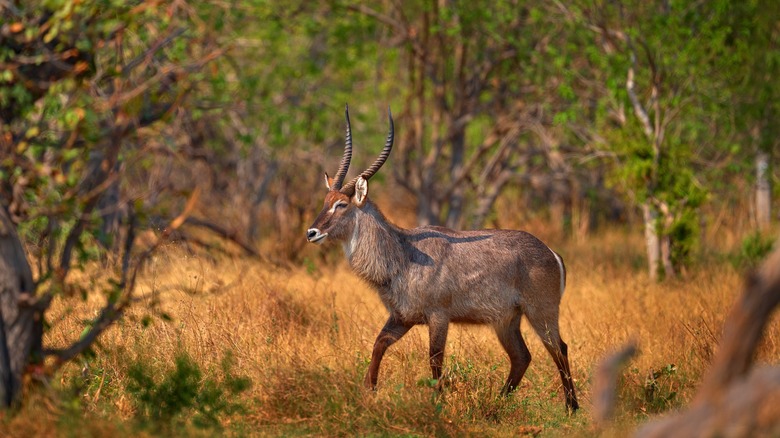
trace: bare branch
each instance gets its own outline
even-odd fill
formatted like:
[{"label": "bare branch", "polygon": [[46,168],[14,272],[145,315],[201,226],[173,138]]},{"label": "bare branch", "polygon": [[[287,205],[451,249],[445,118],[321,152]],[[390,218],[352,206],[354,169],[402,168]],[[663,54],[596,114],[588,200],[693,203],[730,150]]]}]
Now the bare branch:
[{"label": "bare branch", "polygon": [[648,423],[639,430],[636,437],[702,436],[777,436],[780,431],[780,368],[776,366],[750,370],[756,348],[773,311],[780,303],[780,248],[776,242],[775,249],[758,271],[747,278],[745,290],[728,316],[723,339],[710,369],[705,376],[699,390],[690,406],[683,412]]},{"label": "bare branch", "polygon": [[405,26],[401,23],[388,15],[379,12],[363,4],[351,4],[347,5],[347,9],[373,18],[380,22],[389,26],[400,32],[405,32]]},{"label": "bare branch", "polygon": [[260,255],[256,250],[241,239],[240,238],[235,230],[229,230],[217,224],[201,219],[193,217],[188,217],[185,222],[187,224],[208,229],[221,237],[229,240],[237,244],[246,253],[259,259]]},{"label": "bare branch", "polygon": [[634,74],[634,66],[636,62],[635,54],[632,52],[631,56],[632,64],[629,68],[627,74],[626,89],[634,110],[642,125],[645,135],[651,140],[653,139],[654,133],[649,117],[646,110],[639,101],[635,91]]},{"label": "bare branch", "polygon": [[747,372],[753,360],[753,353],[757,347],[764,329],[772,312],[780,303],[780,245],[778,241],[775,250],[762,265],[759,271],[749,276],[746,282],[746,290],[726,319],[727,323],[721,345],[710,370],[706,376],[697,400],[705,399],[726,386]]},{"label": "bare branch", "polygon": [[[173,219],[161,234],[154,245],[141,254],[138,258],[128,283],[120,283],[122,294],[115,302],[110,300],[103,308],[88,332],[80,339],[67,348],[60,350],[44,350],[44,354],[56,356],[56,361],[48,371],[52,372],[59,368],[65,363],[87,350],[105,330],[122,317],[125,310],[133,301],[133,296],[138,272],[145,262],[171,235],[177,229],[184,223],[194,208],[200,195],[200,188],[196,187],[185,205],[184,209],[177,217]],[[125,247],[132,246],[132,242],[128,242]]]},{"label": "bare branch", "polygon": [[619,350],[609,355],[601,361],[594,375],[593,391],[593,417],[597,427],[602,428],[610,422],[613,415],[616,402],[618,376],[620,369],[623,364],[637,353],[637,347],[635,342],[631,342]]},{"label": "bare branch", "polygon": [[187,30],[184,28],[178,28],[171,31],[167,37],[156,42],[141,54],[139,55],[122,68],[121,75],[126,77],[130,72],[133,69],[145,60],[150,60],[153,54],[169,44],[174,40],[183,34]]},{"label": "bare branch", "polygon": [[477,166],[482,158],[498,143],[500,145],[498,151],[494,153],[492,161],[495,162],[497,156],[503,155],[503,151],[510,145],[508,141],[509,138],[514,138],[525,125],[524,120],[519,120],[526,116],[509,116],[501,120],[496,123],[475,152],[473,152],[468,162],[460,168],[459,172],[454,175],[449,188],[444,194],[445,197],[450,195],[452,189],[463,183]]},{"label": "bare branch", "polygon": [[[70,263],[72,252],[76,244],[82,233],[88,217],[97,205],[100,197],[104,190],[96,192],[90,191],[91,197],[86,200],[80,216],[68,235],[65,241],[60,259],[60,264],[56,273],[58,281],[64,282],[70,267]],[[96,173],[96,183],[93,184],[97,187],[109,187],[103,184],[114,172],[114,168],[123,139],[128,129],[128,124],[126,119],[122,119],[123,122],[113,128],[107,152]]]},{"label": "bare branch", "polygon": [[216,49],[205,55],[197,62],[193,63],[186,67],[170,65],[162,68],[154,75],[131,90],[121,94],[115,101],[111,101],[111,105],[123,105],[141,95],[154,85],[159,83],[161,79],[173,74],[181,72],[185,72],[198,69],[204,65],[219,57],[224,51],[224,49]]}]

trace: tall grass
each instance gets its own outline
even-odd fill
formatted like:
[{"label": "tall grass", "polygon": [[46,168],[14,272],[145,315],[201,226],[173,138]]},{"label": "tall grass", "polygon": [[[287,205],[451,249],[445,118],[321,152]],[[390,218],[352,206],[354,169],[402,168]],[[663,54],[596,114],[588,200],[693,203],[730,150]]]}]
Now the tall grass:
[{"label": "tall grass", "polygon": [[[418,326],[391,348],[383,361],[376,393],[361,388],[374,339],[387,315],[375,293],[353,275],[343,263],[313,255],[305,267],[282,268],[242,259],[205,260],[173,248],[160,254],[146,269],[138,291],[143,299],[122,322],[105,334],[93,356],[76,360],[45,385],[36,385],[19,411],[0,420],[0,435],[155,436],[159,434],[189,436],[221,434],[244,436],[287,435],[536,435],[552,436],[593,435],[589,409],[591,373],[602,356],[630,340],[637,340],[641,353],[627,365],[620,376],[616,429],[607,432],[618,435],[656,414],[688,403],[716,347],[728,309],[741,287],[741,273],[724,257],[688,273],[686,278],[655,285],[645,276],[641,240],[618,230],[589,239],[552,244],[566,259],[569,275],[561,310],[561,332],[569,347],[572,370],[583,409],[574,416],[566,415],[558,373],[540,341],[524,321],[522,329],[534,359],[518,390],[508,398],[498,395],[508,371],[508,360],[490,328],[454,325],[447,343],[444,390],[437,391],[428,379],[427,330]],[[214,413],[219,425],[191,422],[204,407],[195,399],[178,407],[179,417],[164,427],[149,425],[148,409],[138,397],[139,369],[154,389],[178,375],[182,354],[190,361],[189,385],[194,374],[200,382],[195,395],[209,383],[234,408]],[[45,341],[51,346],[63,345],[78,336],[99,303],[58,303],[49,316],[58,322]],[[780,352],[778,324],[771,324],[759,354],[761,361],[777,363]],[[231,379],[251,380],[251,385],[231,393]],[[159,308],[170,318],[143,318]],[[83,281],[99,281],[98,270]],[[227,356],[232,363],[228,372],[223,365]]]}]

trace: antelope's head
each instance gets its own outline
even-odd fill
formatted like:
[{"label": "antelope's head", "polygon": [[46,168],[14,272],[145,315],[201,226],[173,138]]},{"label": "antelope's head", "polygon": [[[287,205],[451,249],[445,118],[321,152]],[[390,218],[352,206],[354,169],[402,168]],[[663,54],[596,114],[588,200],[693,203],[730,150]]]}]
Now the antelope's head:
[{"label": "antelope's head", "polygon": [[325,173],[325,180],[327,191],[324,201],[324,207],[311,226],[307,231],[307,238],[309,242],[321,244],[329,237],[334,240],[341,241],[347,240],[351,236],[354,225],[354,218],[356,211],[364,206],[367,199],[368,189],[367,181],[380,169],[388,157],[393,145],[394,129],[392,114],[388,110],[389,129],[384,148],[373,164],[359,175],[344,185],[344,181],[350,164],[352,153],[352,139],[348,108],[345,109],[346,123],[346,138],[344,151],[338,171],[332,179]]}]

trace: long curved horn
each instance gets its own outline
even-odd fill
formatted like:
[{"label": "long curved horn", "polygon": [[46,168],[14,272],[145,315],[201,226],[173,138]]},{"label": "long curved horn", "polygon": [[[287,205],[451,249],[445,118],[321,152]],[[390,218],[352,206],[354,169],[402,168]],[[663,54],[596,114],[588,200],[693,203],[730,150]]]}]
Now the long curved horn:
[{"label": "long curved horn", "polygon": [[[379,156],[370,167],[360,174],[360,176],[367,180],[371,178],[383,165],[389,156],[393,146],[394,140],[394,124],[390,108],[388,108],[389,131],[386,138],[385,146]],[[355,185],[358,179],[358,176],[347,183],[341,190],[341,192],[349,196],[354,194]]]},{"label": "long curved horn", "polygon": [[334,177],[334,181],[331,190],[340,190],[349,167],[352,155],[352,140],[351,127],[348,110],[348,105],[345,105],[346,131],[346,135],[345,146],[342,159],[338,171]]}]

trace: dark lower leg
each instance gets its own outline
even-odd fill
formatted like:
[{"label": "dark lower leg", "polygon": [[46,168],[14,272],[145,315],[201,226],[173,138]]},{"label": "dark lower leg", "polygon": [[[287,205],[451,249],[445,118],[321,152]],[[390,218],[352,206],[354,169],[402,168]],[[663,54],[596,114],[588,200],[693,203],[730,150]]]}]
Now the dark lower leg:
[{"label": "dark lower leg", "polygon": [[565,395],[567,409],[573,412],[577,410],[579,407],[575,392],[575,388],[569,365],[568,354],[568,347],[563,341],[559,339],[557,348],[551,344],[545,343],[545,344],[555,363],[560,373]]}]

